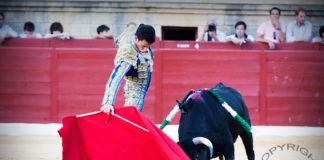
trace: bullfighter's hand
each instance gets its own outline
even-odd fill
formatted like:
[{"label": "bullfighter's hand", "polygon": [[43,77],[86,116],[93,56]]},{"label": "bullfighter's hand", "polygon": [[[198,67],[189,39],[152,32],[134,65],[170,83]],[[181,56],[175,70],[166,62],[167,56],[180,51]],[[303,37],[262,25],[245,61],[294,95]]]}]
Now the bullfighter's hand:
[{"label": "bullfighter's hand", "polygon": [[99,109],[105,113],[110,114],[110,111],[113,115],[114,113],[114,109],[112,105],[106,104],[104,105]]}]

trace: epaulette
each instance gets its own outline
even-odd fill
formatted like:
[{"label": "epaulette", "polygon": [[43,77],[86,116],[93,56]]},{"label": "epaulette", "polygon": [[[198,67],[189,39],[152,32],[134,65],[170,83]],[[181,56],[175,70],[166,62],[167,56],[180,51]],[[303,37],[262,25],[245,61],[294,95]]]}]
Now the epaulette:
[{"label": "epaulette", "polygon": [[124,30],[123,32],[117,39],[114,43],[116,48],[119,49],[119,47],[125,43],[128,43],[129,40],[133,38],[131,37],[135,34],[136,30],[136,27],[134,26],[135,27],[131,27]]},{"label": "epaulette", "polygon": [[122,61],[126,62],[132,65],[132,66],[136,66],[137,64],[137,56],[136,52],[131,46],[127,45],[122,45],[118,50],[118,52],[115,58],[114,65],[115,63],[115,67],[116,66]]}]

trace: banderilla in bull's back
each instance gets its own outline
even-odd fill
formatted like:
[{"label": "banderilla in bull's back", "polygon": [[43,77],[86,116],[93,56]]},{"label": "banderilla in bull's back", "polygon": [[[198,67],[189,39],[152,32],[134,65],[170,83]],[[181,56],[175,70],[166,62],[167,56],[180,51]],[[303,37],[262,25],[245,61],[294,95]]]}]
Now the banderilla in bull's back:
[{"label": "banderilla in bull's back", "polygon": [[[202,90],[208,90],[222,105],[226,110],[226,111],[230,113],[233,118],[247,131],[249,132],[251,131],[251,127],[236,111],[232,109],[232,107],[227,104],[221,96],[211,89],[206,89],[208,88]],[[175,116],[180,110],[183,112],[185,112],[182,107],[185,101],[195,90],[191,89],[180,102],[177,100],[178,103],[176,104],[169,114],[164,120],[160,128],[162,131],[168,123],[169,124]]]}]

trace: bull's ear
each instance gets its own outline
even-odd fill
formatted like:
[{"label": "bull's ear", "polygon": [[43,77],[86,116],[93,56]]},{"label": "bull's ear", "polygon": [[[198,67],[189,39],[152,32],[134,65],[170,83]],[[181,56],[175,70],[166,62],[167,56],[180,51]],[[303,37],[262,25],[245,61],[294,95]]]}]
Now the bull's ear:
[{"label": "bull's ear", "polygon": [[192,99],[190,98],[188,99],[183,103],[182,108],[184,111],[184,113],[188,113],[188,112],[192,107]]},{"label": "bull's ear", "polygon": [[182,114],[187,114],[188,112],[188,110],[186,106],[188,105],[184,104],[182,106]]}]

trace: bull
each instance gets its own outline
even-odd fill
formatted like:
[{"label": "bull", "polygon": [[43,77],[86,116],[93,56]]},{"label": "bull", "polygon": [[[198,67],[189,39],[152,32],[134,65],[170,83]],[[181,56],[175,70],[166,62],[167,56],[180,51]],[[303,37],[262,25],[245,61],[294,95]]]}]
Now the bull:
[{"label": "bull", "polygon": [[[181,115],[178,132],[179,138],[178,144],[191,159],[198,160],[205,160],[217,157],[220,159],[230,160],[234,160],[234,144],[238,136],[240,136],[244,145],[248,160],[254,160],[255,156],[253,148],[253,140],[252,133],[245,130],[243,128],[221,105],[215,97],[207,90],[200,89],[192,93],[184,102],[182,106],[183,111]],[[240,93],[234,89],[223,84],[220,83],[211,89],[219,94],[250,126],[251,124],[248,109],[246,106]]]}]

